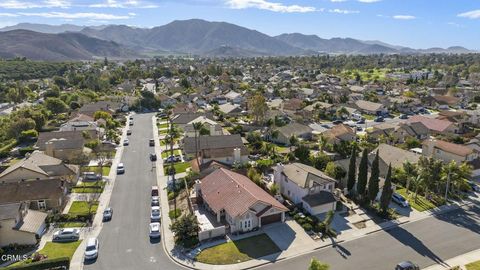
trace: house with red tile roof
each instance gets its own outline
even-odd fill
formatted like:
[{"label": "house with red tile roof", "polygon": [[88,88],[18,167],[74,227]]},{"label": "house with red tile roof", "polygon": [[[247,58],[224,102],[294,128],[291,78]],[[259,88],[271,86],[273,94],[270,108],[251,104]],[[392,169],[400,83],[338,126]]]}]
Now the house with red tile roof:
[{"label": "house with red tile roof", "polygon": [[207,209],[216,216],[218,222],[226,224],[229,229],[230,233],[251,231],[264,225],[276,222],[284,222],[285,218],[285,212],[289,210],[281,203],[264,190],[258,186],[247,177],[243,175],[224,168],[219,168],[207,176],[201,179],[198,192],[206,209]]},{"label": "house with red tile roof", "polygon": [[424,116],[420,115],[415,115],[406,121],[407,124],[415,123],[419,122],[423,124],[429,131],[431,135],[438,134],[455,134],[460,132],[459,127],[454,123],[444,119],[437,119]]}]

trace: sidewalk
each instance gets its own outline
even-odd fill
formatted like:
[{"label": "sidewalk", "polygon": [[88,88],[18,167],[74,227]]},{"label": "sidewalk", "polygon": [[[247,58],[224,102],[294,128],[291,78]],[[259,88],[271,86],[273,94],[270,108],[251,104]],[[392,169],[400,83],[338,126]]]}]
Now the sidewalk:
[{"label": "sidewalk", "polygon": [[461,255],[445,261],[445,264],[442,265],[440,264],[433,265],[422,270],[442,270],[449,269],[455,266],[460,266],[462,270],[463,269],[466,269],[465,266],[467,264],[480,260],[480,249],[478,249],[462,255]]},{"label": "sidewalk", "polygon": [[[115,156],[112,161],[111,169],[109,175],[105,178],[107,179],[106,184],[104,190],[99,199],[99,204],[91,227],[87,228],[82,228],[83,236],[81,239],[86,239],[92,237],[98,237],[98,236],[103,226],[102,218],[103,220],[103,212],[106,207],[108,207],[114,186],[116,178],[116,168],[121,159],[123,154],[124,146],[120,145],[117,149]],[[77,249],[74,254],[70,263],[70,270],[81,270],[83,267],[83,255],[85,248],[85,241],[82,242]],[[122,131],[121,142],[127,137],[126,132],[128,128],[129,119]],[[46,237],[42,237],[42,240]]]}]

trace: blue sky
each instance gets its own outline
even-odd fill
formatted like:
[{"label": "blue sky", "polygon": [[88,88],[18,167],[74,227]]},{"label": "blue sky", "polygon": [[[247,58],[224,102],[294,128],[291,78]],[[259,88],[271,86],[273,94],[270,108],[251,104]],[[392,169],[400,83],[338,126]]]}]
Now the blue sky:
[{"label": "blue sky", "polygon": [[340,37],[350,37],[365,40],[379,40],[398,45],[409,46],[414,48],[443,47],[458,45],[480,50],[480,0],[0,0],[0,27],[11,25],[22,22],[57,24],[68,23],[82,25],[121,24],[142,27],[154,27],[178,20],[197,18],[214,21],[225,21],[260,31],[270,35],[277,35],[283,33],[300,32],[306,34],[315,34],[323,38]]}]

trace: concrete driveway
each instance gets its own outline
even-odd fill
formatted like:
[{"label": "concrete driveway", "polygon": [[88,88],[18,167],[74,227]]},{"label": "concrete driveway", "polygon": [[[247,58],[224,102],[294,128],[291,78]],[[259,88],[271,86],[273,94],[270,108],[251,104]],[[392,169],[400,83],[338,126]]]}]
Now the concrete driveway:
[{"label": "concrete driveway", "polygon": [[282,253],[301,253],[302,249],[306,251],[311,250],[313,246],[320,245],[310,237],[304,230],[300,225],[293,220],[287,220],[283,223],[279,222],[267,225],[262,227],[262,231],[266,233],[272,240],[282,251]]}]

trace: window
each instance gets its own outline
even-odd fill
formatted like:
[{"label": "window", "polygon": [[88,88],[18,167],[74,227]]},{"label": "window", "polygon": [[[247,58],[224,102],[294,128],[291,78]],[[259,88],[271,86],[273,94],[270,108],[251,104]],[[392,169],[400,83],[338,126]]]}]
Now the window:
[{"label": "window", "polygon": [[37,205],[38,209],[45,210],[46,208],[46,204],[45,200],[39,200],[38,202],[37,200]]}]

